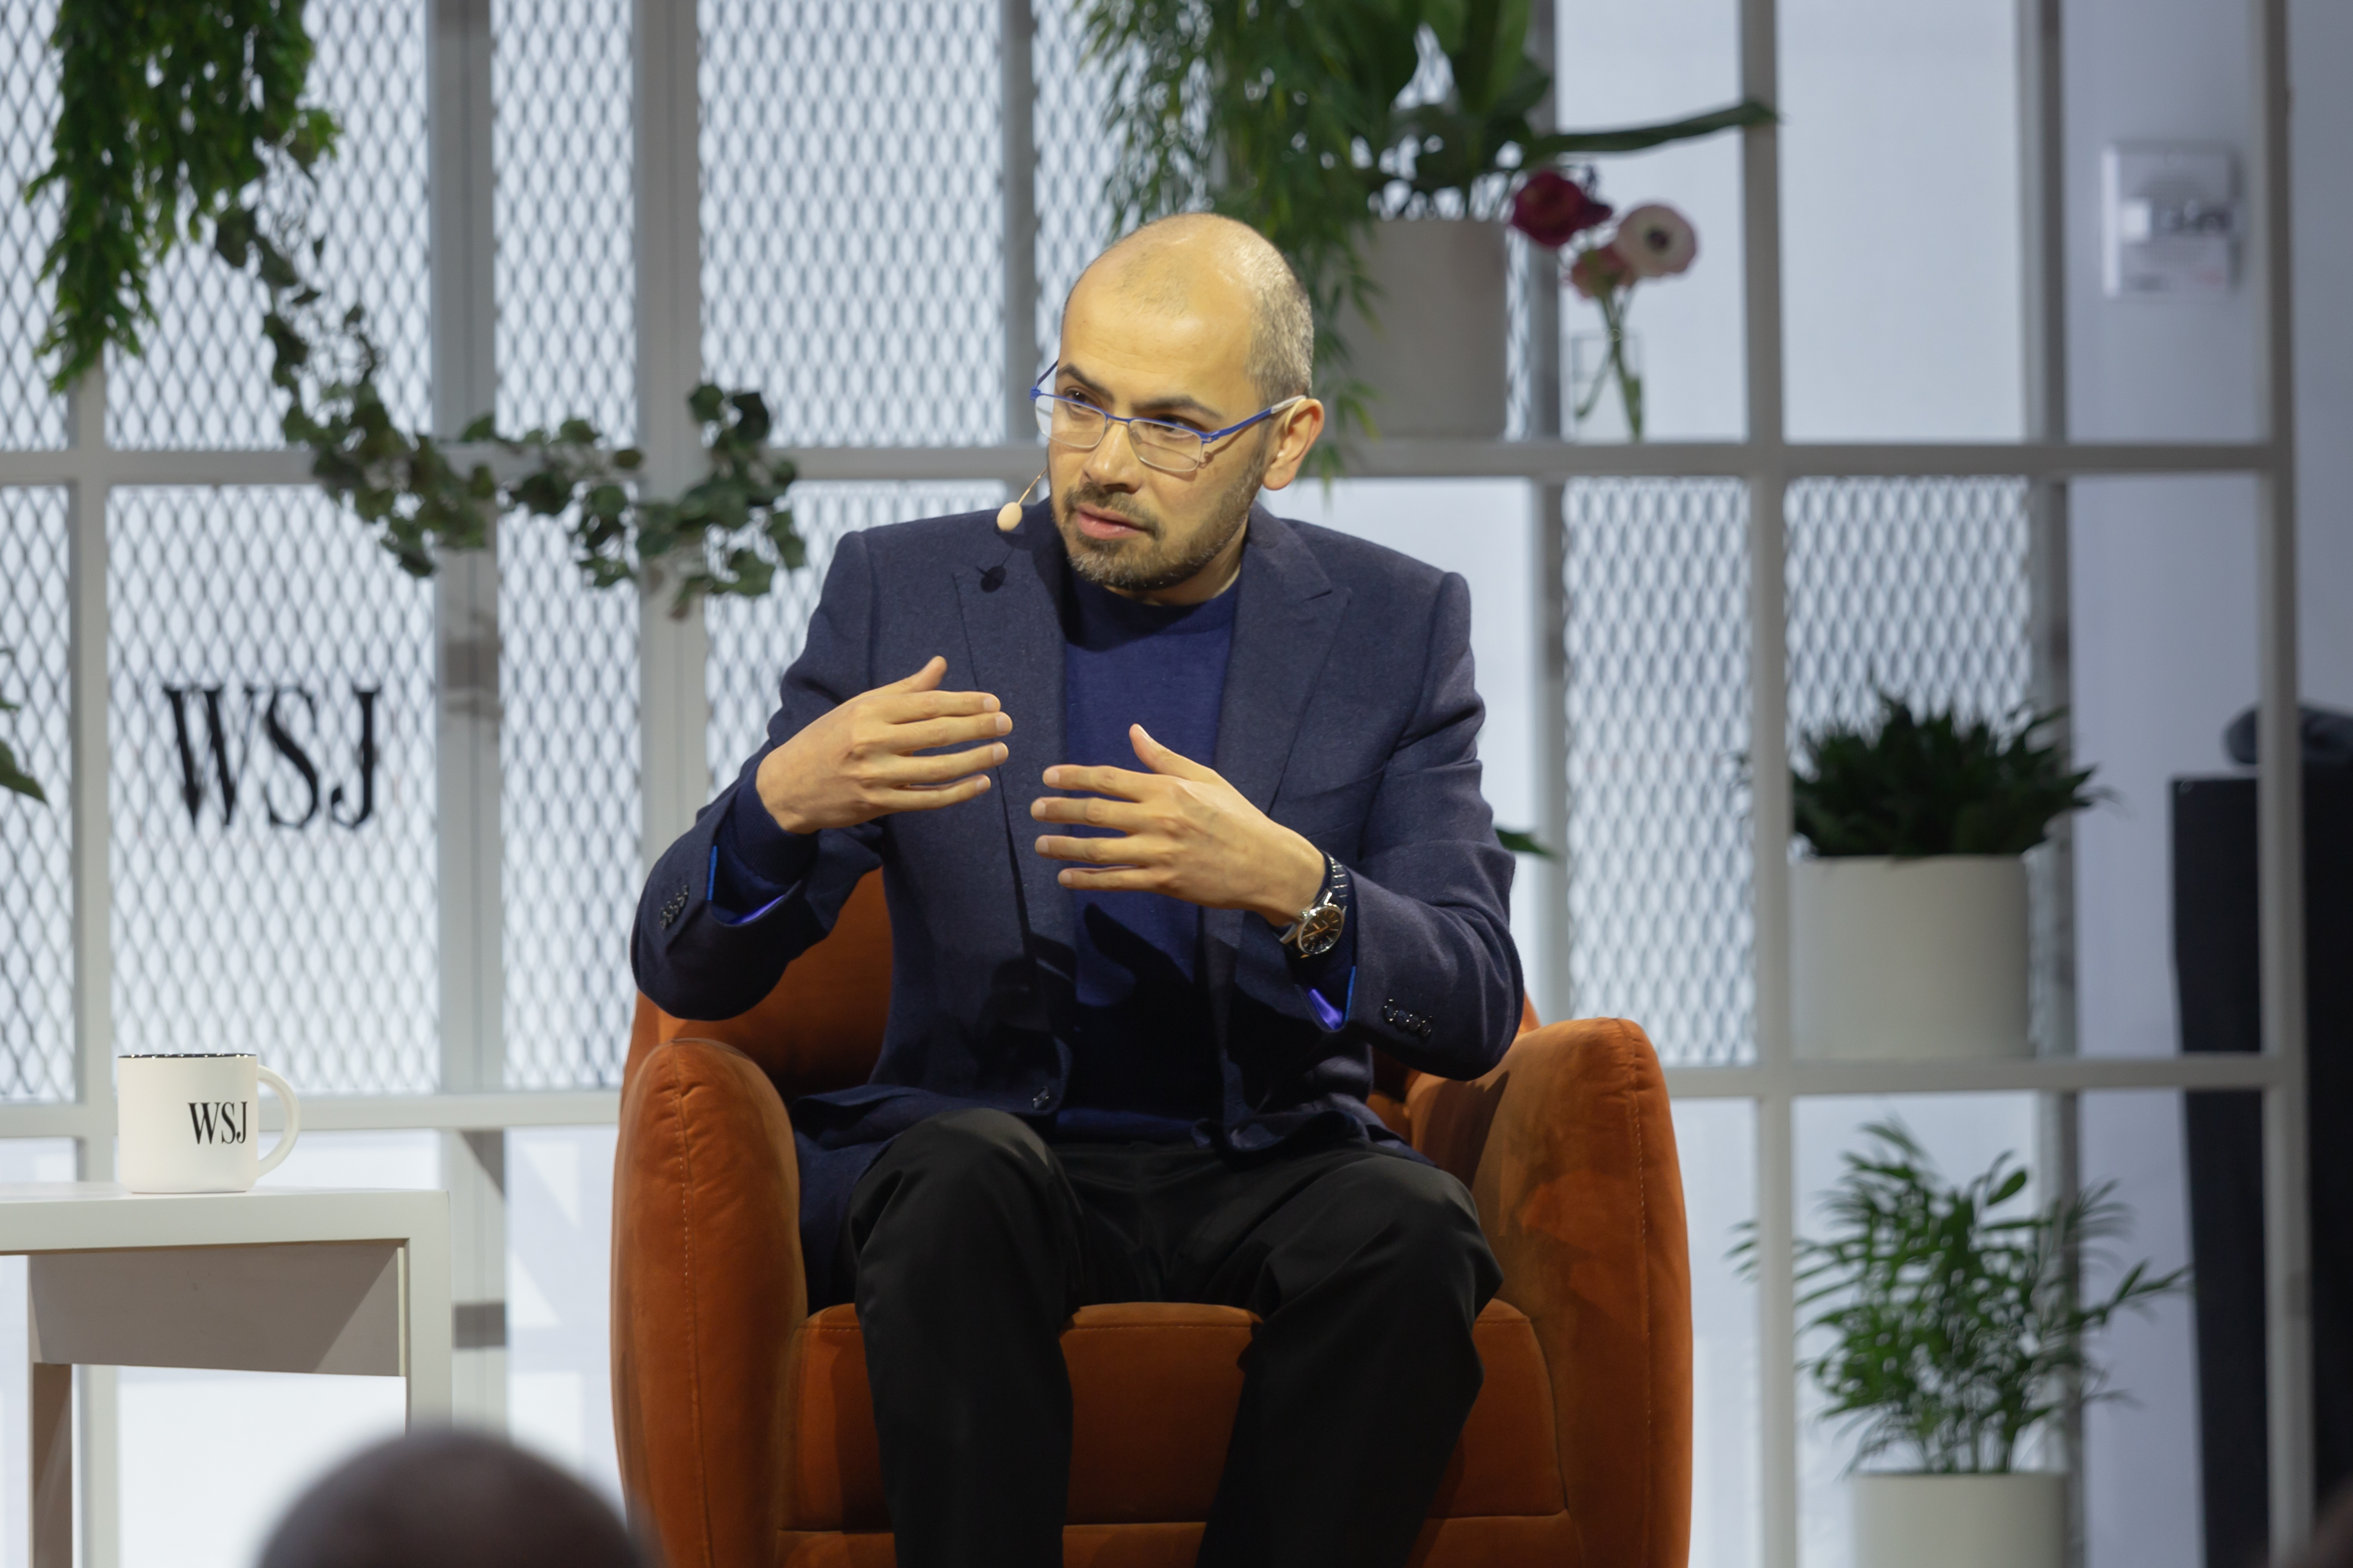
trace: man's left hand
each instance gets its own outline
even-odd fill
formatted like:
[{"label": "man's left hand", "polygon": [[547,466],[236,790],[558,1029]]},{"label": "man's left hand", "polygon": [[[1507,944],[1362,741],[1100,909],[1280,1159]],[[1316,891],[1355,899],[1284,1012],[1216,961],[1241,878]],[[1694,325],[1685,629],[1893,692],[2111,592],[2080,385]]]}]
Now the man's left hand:
[{"label": "man's left hand", "polygon": [[1252,910],[1277,926],[1288,926],[1314,900],[1325,875],[1325,856],[1303,837],[1267,817],[1213,770],[1159,744],[1138,724],[1129,731],[1136,755],[1149,772],[1061,764],[1046,770],[1042,781],[1050,789],[1081,792],[1091,798],[1039,797],[1030,806],[1033,819],[1113,829],[1120,837],[1040,837],[1035,843],[1039,855],[1077,863],[1060,871],[1058,882],[1071,889],[1153,891],[1207,908]]}]

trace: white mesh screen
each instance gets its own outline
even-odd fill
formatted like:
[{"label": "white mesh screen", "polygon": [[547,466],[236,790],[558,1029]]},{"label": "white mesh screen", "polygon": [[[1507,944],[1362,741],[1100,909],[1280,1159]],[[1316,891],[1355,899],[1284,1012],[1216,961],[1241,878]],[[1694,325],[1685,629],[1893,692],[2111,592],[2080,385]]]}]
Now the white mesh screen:
[{"label": "white mesh screen", "polygon": [[111,815],[115,1037],[122,1053],[253,1050],[304,1091],[424,1092],[438,1083],[434,720],[430,585],[407,578],[349,516],[308,489],[229,487],[117,490],[109,517]]},{"label": "white mesh screen", "polygon": [[6,895],[0,899],[0,1100],[59,1100],[74,1097],[71,918],[68,552],[66,494],[58,489],[0,489],[0,696],[23,705],[22,712],[0,716],[0,736],[48,796],[46,804],[0,791],[0,865],[6,866]]},{"label": "white mesh screen", "polygon": [[[394,421],[416,429],[428,422],[426,5],[396,0],[342,0],[305,11],[317,47],[310,98],[331,109],[344,129],[340,152],[321,165],[313,227],[328,240],[322,273],[338,303],[364,305],[372,335],[386,356],[380,384]],[[155,272],[152,284],[159,321],[142,330],[147,352],[135,362],[110,355],[108,426],[111,445],[143,447],[279,447],[280,398],[268,384],[269,353],[260,330],[266,294],[249,275],[233,272],[210,252],[208,241],[180,244]]]}]

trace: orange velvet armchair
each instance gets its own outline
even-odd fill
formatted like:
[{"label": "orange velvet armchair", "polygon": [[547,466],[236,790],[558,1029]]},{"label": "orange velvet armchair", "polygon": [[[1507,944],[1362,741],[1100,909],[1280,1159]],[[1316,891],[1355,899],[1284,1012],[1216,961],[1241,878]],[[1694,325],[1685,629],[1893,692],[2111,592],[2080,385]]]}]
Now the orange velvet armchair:
[{"label": "orange velvet armchair", "polygon": [[[632,1515],[674,1568],[887,1568],[893,1560],[856,1316],[849,1305],[808,1314],[797,1233],[798,1182],[786,1100],[864,1079],[879,1049],[887,1004],[891,942],[878,878],[868,878],[828,939],[796,962],[761,1007],[725,1023],[681,1023],[640,1000],[623,1084],[614,1211],[613,1393],[623,1480]],[[1630,1022],[1598,1019],[1536,1028],[1532,1015],[1500,1067],[1474,1083],[1395,1074],[1375,1107],[1425,1153],[1470,1184],[1505,1282],[1475,1327],[1485,1382],[1415,1550],[1421,1565],[1682,1568],[1688,1542],[1691,1437],[1689,1272],[1680,1178],[1664,1084],[1647,1037]],[[1063,1335],[1076,1423],[1064,1563],[1092,1568],[1170,1568],[1191,1563],[1224,1458],[1253,1317],[1234,1308],[1144,1303],[1082,1308]]]}]

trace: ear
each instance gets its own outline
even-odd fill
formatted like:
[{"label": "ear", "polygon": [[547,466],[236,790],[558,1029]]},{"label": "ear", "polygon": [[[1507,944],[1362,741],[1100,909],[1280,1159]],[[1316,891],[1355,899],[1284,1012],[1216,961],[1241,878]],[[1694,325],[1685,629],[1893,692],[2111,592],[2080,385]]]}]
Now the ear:
[{"label": "ear", "polygon": [[1282,489],[1293,482],[1324,426],[1325,411],[1320,401],[1307,397],[1271,421],[1276,427],[1276,434],[1261,483],[1267,489]]}]

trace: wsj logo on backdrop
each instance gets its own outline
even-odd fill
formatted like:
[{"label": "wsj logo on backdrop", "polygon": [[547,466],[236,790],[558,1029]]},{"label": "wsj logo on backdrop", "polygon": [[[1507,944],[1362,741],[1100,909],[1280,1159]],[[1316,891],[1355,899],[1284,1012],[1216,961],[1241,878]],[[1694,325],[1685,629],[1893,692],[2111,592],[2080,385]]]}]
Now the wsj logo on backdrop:
[{"label": "wsj logo on backdrop", "polygon": [[[244,686],[242,722],[232,726],[226,710],[232,707],[223,686],[162,687],[171,710],[181,776],[180,794],[194,826],[201,821],[208,795],[213,798],[224,828],[234,826],[242,788],[257,788],[271,826],[299,829],[322,820],[354,830],[375,815],[377,769],[376,714],[381,688],[352,687],[351,697],[356,706],[357,735],[348,783],[329,783],[322,774],[319,700],[301,686]],[[256,786],[254,733],[257,722],[269,755]]]}]

